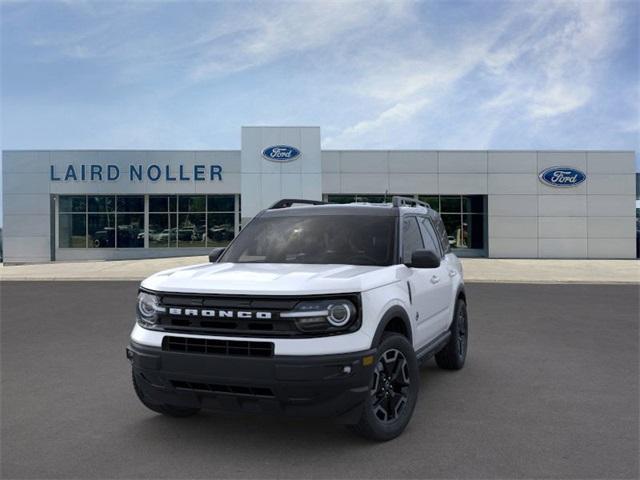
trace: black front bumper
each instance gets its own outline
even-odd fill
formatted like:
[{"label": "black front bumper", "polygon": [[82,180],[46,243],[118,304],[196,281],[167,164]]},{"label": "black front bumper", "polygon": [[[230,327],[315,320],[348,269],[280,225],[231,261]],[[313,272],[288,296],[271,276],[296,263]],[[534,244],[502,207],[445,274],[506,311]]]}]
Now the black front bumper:
[{"label": "black front bumper", "polygon": [[361,405],[368,394],[373,362],[364,365],[362,358],[375,355],[375,349],[356,353],[316,356],[275,356],[267,358],[173,352],[131,343],[127,350],[127,356],[132,364],[136,382],[146,398],[155,404],[165,404],[184,407],[199,407],[213,410],[306,416],[334,417],[345,423],[355,422],[359,418]]}]

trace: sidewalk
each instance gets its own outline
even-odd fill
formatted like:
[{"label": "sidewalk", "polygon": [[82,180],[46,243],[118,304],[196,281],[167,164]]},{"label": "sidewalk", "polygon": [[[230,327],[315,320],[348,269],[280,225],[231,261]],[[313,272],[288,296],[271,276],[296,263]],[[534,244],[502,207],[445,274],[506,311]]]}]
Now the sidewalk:
[{"label": "sidewalk", "polygon": [[[544,260],[465,258],[463,262],[465,282],[528,283],[605,283],[640,284],[640,260]],[[208,262],[208,257],[184,257],[123,261],[77,262],[8,266],[0,266],[0,281],[139,281],[156,272],[171,268]]]}]

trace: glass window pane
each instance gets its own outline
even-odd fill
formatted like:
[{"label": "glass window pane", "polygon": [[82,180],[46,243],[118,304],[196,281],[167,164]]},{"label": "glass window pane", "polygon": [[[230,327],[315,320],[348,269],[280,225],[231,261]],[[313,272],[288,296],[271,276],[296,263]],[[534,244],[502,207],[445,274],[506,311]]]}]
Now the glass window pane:
[{"label": "glass window pane", "polygon": [[356,201],[356,196],[354,195],[329,195],[328,194],[327,199],[329,203],[343,204],[348,203],[352,203]]},{"label": "glass window pane", "polygon": [[423,243],[416,218],[414,217],[405,217],[403,221],[402,242],[403,262],[410,262],[412,254],[415,250],[423,248]]},{"label": "glass window pane", "polygon": [[115,209],[115,196],[88,196],[88,212],[113,212]]},{"label": "glass window pane", "polygon": [[123,214],[117,213],[117,248],[144,248],[144,213],[128,214]]},{"label": "glass window pane", "polygon": [[430,221],[424,217],[420,217],[419,222],[425,247],[425,249],[431,250],[438,255],[441,256],[442,253],[437,236],[432,226]]},{"label": "glass window pane", "polygon": [[169,223],[169,214],[166,213],[162,214],[155,214],[149,213],[149,248],[168,247],[170,234]]},{"label": "glass window pane", "polygon": [[439,212],[440,210],[439,198],[438,196],[428,195],[419,195],[418,198],[421,201],[428,203],[432,209]]},{"label": "glass window pane", "polygon": [[86,248],[86,214],[59,214],[59,248]]},{"label": "glass window pane", "polygon": [[206,203],[204,195],[192,196],[180,195],[178,202],[179,212],[206,212]]},{"label": "glass window pane", "polygon": [[215,211],[228,212],[233,212],[235,202],[234,195],[208,195],[207,198],[207,208],[209,212]]},{"label": "glass window pane", "polygon": [[177,210],[177,196],[173,195],[174,196],[169,196],[169,211],[172,212],[176,212]]},{"label": "glass window pane", "polygon": [[117,196],[117,208],[118,212],[144,212],[144,196]]},{"label": "glass window pane", "polygon": [[226,246],[234,237],[234,213],[209,213],[207,218],[208,222],[207,227],[207,246]]},{"label": "glass window pane", "polygon": [[88,214],[88,246],[95,248],[115,248],[115,214]]},{"label": "glass window pane", "polygon": [[441,212],[446,213],[457,213],[461,212],[461,196],[441,196],[440,199]]},{"label": "glass window pane", "polygon": [[83,196],[59,196],[59,212],[86,212],[86,196],[82,195]]},{"label": "glass window pane", "polygon": [[484,213],[484,196],[480,195],[474,195],[470,196],[462,196],[463,208],[464,213]]},{"label": "glass window pane", "polygon": [[385,195],[358,195],[357,200],[358,202],[375,203],[380,203],[391,202],[392,196],[393,195],[387,195],[385,200]]},{"label": "glass window pane", "polygon": [[178,232],[177,213],[169,213],[169,226],[170,230],[169,241],[169,247],[177,247]]},{"label": "glass window pane", "polygon": [[190,213],[188,214],[178,214],[178,229],[177,231],[178,241],[178,247],[204,247],[206,234],[205,229],[205,213]]},{"label": "glass window pane", "polygon": [[441,217],[444,223],[446,230],[450,247],[453,248],[458,248],[462,243],[462,234],[461,215],[457,214],[453,215],[442,214]]},{"label": "glass window pane", "polygon": [[484,240],[485,216],[476,214],[475,215],[467,214],[463,216],[463,230],[464,234],[463,239],[464,243],[467,248],[478,249],[485,249]]},{"label": "glass window pane", "polygon": [[168,196],[159,196],[151,195],[149,198],[149,212],[168,212]]}]

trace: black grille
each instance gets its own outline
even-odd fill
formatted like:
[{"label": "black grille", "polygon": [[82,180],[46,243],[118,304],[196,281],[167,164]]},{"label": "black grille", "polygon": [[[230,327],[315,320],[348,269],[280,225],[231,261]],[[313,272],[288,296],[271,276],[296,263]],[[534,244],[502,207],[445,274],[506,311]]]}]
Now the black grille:
[{"label": "black grille", "polygon": [[270,342],[236,341],[231,341],[214,339],[194,338],[166,336],[163,340],[162,346],[163,350],[167,351],[219,355],[226,355],[252,357],[273,357],[274,344]]},{"label": "black grille", "polygon": [[[160,294],[162,306],[167,310],[159,315],[158,327],[164,331],[199,334],[258,337],[283,337],[324,335],[325,333],[304,332],[298,329],[294,321],[290,318],[280,318],[280,313],[291,311],[300,301],[313,300],[313,296],[298,297],[276,296],[258,296],[254,297],[242,296],[202,295],[195,296],[188,294],[167,293]],[[199,313],[202,309],[221,310],[231,313],[231,318],[208,317],[199,315],[188,315],[184,312],[188,309],[194,309]],[[350,299],[360,311],[360,299],[358,295],[352,294],[336,294],[335,297]],[[239,311],[251,313],[251,318],[236,318]],[[257,312],[268,312],[271,318],[257,318]],[[182,313],[178,315],[170,314],[170,308],[180,309]],[[326,298],[331,298],[332,294],[317,297]]]},{"label": "black grille", "polygon": [[220,394],[240,395],[262,397],[269,397],[273,398],[274,394],[270,388],[250,386],[240,386],[216,384],[210,384],[182,381],[172,380],[171,383],[174,388],[182,390],[186,390],[200,392],[206,392]]}]

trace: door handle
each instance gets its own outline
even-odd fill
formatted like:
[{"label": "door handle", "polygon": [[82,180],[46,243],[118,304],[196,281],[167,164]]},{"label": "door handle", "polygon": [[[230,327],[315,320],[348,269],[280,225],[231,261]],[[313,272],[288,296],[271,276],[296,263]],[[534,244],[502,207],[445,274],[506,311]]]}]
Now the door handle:
[{"label": "door handle", "polygon": [[456,276],[457,272],[454,270],[449,270],[449,277],[453,277]]},{"label": "door handle", "polygon": [[440,282],[440,278],[438,276],[434,275],[433,275],[430,280],[430,281],[432,284],[436,284]]}]

